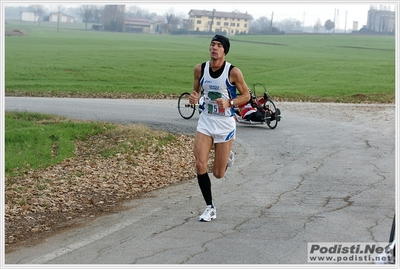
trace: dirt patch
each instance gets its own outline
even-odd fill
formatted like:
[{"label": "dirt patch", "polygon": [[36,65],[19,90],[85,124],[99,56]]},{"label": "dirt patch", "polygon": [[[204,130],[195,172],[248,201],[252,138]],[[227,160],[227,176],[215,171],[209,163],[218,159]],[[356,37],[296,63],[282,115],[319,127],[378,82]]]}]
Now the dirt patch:
[{"label": "dirt patch", "polygon": [[10,31],[5,31],[5,36],[25,36],[27,35],[22,32],[23,31],[17,30],[14,30]]}]

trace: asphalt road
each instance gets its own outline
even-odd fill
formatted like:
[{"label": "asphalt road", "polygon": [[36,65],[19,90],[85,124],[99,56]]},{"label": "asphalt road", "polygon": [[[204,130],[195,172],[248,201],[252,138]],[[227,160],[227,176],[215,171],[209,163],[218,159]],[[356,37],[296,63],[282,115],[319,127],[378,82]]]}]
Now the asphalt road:
[{"label": "asphalt road", "polygon": [[[197,221],[205,206],[196,179],[151,192],[125,205],[126,210],[99,218],[84,226],[61,233],[34,247],[26,247],[5,255],[5,264],[117,264],[154,265],[169,264],[282,265],[307,264],[307,243],[312,242],[387,242],[395,209],[395,112],[395,105],[375,105],[290,103],[285,102],[275,104],[282,110],[283,119],[273,131],[266,126],[237,125],[237,138],[233,147],[236,156],[234,166],[228,169],[224,179],[212,179],[214,201],[217,209],[217,219],[208,223]],[[177,112],[177,102],[169,100],[131,100],[5,97],[5,111],[32,111],[63,115],[71,118],[129,123],[146,123],[152,127],[185,134],[194,134],[198,114],[189,120],[182,119]]]}]

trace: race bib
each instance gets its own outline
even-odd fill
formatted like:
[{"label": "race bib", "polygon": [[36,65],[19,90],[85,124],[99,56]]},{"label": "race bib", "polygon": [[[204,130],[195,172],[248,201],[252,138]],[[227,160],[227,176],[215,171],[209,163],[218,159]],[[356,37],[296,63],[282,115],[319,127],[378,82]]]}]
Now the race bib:
[{"label": "race bib", "polygon": [[208,96],[211,101],[208,104],[207,109],[209,114],[223,114],[225,113],[225,109],[221,108],[218,107],[218,105],[215,100],[222,97],[222,95],[220,92],[216,92],[210,91],[212,92],[208,92]]}]

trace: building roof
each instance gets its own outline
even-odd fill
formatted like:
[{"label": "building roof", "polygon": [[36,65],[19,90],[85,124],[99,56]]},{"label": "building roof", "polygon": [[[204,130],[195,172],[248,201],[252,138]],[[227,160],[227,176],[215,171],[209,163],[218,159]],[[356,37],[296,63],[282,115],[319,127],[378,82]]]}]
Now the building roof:
[{"label": "building roof", "polygon": [[75,17],[70,15],[64,14],[61,12],[52,12],[51,11],[50,16],[54,14],[61,14],[61,16],[73,18],[75,18]]},{"label": "building roof", "polygon": [[150,24],[149,20],[144,18],[125,18],[124,21],[125,24],[140,26],[149,26]]},{"label": "building roof", "polygon": [[[245,13],[228,12],[216,11],[215,11],[214,13],[214,17],[234,18],[251,20],[254,18],[249,14]],[[213,15],[213,11],[201,10],[195,10],[193,9],[187,14],[197,16],[207,16],[212,17]]]}]

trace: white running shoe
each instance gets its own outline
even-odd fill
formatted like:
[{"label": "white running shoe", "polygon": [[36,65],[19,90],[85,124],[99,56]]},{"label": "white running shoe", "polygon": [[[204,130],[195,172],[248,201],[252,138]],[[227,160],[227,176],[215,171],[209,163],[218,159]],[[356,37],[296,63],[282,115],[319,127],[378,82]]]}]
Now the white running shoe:
[{"label": "white running shoe", "polygon": [[234,154],[231,150],[230,153],[230,155],[228,161],[227,167],[229,167],[233,166],[234,162]]},{"label": "white running shoe", "polygon": [[211,220],[216,218],[216,209],[215,207],[207,206],[207,207],[203,214],[199,217],[199,221],[207,221],[207,222],[211,221]]}]

